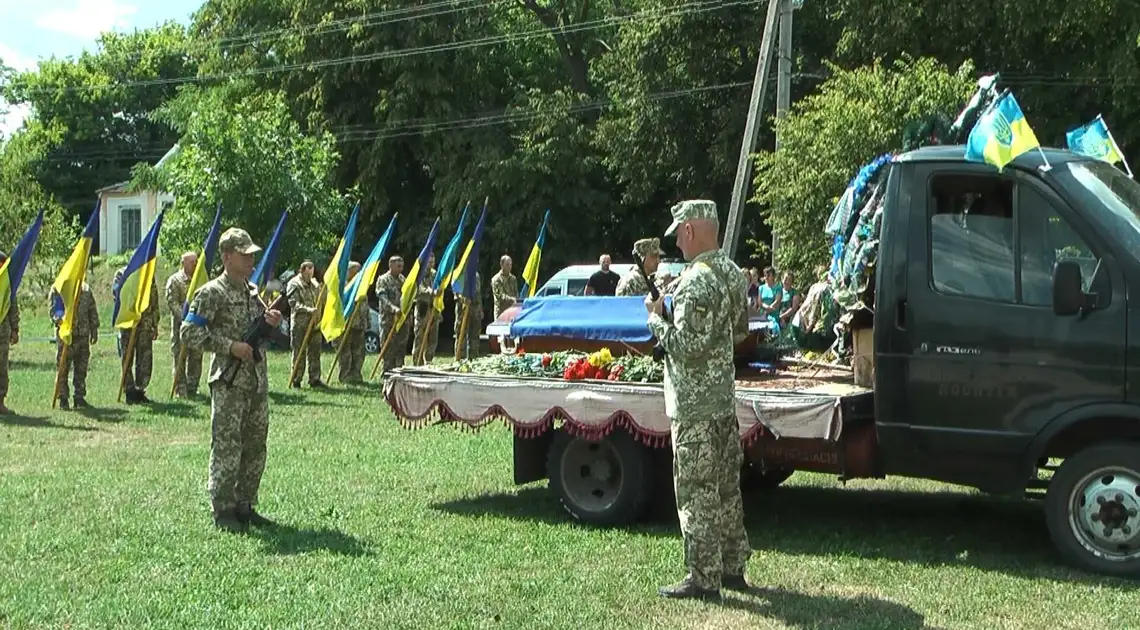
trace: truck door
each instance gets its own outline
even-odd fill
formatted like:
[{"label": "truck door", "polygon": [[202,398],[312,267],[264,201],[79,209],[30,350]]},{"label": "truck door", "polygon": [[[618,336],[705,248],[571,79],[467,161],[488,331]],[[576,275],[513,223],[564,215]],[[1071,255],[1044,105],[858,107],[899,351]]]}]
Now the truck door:
[{"label": "truck door", "polygon": [[[904,405],[909,423],[911,463],[921,469],[921,475],[983,487],[1024,481],[1018,457],[1041,426],[1064,411],[1092,401],[1123,400],[1125,372],[1125,302],[1123,277],[1090,225],[1036,176],[1011,169],[999,174],[989,165],[916,163],[907,243],[904,351],[908,356]],[[1076,259],[1081,264],[1085,286],[1101,295],[1099,307],[1082,317],[1056,316],[1052,309],[1052,268],[1059,259]]]}]

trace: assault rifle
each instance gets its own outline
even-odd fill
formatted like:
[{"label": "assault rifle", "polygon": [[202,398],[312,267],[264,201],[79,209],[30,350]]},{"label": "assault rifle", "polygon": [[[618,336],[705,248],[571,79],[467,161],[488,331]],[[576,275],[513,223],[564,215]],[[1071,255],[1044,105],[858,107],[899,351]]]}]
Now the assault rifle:
[{"label": "assault rifle", "polygon": [[[259,348],[260,344],[271,338],[275,337],[279,334],[278,330],[270,326],[262,314],[249,323],[241,341],[251,346],[254,365],[264,359]],[[231,356],[230,361],[222,375],[222,381],[227,385],[232,386],[242,362],[238,357]],[[265,310],[278,310],[280,305],[287,297],[281,293]]]},{"label": "assault rifle", "polygon": [[[643,266],[644,260],[640,255],[635,253],[634,256],[637,270],[645,281],[649,289],[651,299],[654,301],[660,300],[660,293],[655,284],[649,277],[645,271]],[[654,361],[662,361],[666,354],[666,352],[659,340],[652,350],[652,357]],[[662,315],[667,321],[671,319],[667,309],[663,306],[663,311]]]}]

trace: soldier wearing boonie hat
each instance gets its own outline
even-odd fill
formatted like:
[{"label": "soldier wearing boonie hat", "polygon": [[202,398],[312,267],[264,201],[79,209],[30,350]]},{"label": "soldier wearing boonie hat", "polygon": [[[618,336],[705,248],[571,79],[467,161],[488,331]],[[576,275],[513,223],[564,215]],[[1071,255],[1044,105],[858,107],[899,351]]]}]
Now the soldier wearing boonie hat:
[{"label": "soldier wearing boonie hat", "polygon": [[[657,270],[661,257],[664,253],[660,247],[660,238],[641,238],[634,243],[633,252],[636,264],[641,264],[646,276],[652,276]],[[646,295],[650,293],[650,288],[643,275],[637,268],[633,268],[624,275],[619,282],[615,292],[615,296],[625,296]]]}]

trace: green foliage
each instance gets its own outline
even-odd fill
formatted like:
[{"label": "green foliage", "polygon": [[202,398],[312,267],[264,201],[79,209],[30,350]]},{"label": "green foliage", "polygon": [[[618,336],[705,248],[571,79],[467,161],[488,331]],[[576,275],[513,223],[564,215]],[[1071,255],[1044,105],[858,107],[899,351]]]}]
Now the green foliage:
[{"label": "green foliage", "polygon": [[182,135],[177,154],[160,168],[136,167],[131,187],[156,186],[173,194],[177,201],[163,223],[163,246],[168,252],[200,248],[219,201],[223,204],[223,227],[240,226],[264,246],[269,240],[283,210],[289,210],[290,216],[278,260],[279,269],[292,265],[304,257],[318,257],[334,248],[352,205],[336,193],[331,181],[338,157],[331,134],[306,135],[292,117],[282,94],[274,92],[256,92],[245,96],[235,89],[188,89],[156,113],[156,117],[177,129]]},{"label": "green foliage", "polygon": [[762,151],[756,158],[755,199],[780,240],[776,266],[797,271],[805,279],[829,259],[828,240],[823,231],[827,217],[859,167],[884,152],[901,149],[904,128],[910,121],[939,112],[954,117],[973,91],[973,65],[967,61],[954,71],[932,59],[902,60],[889,64],[878,63],[848,71],[831,64],[832,77],[822,84],[819,92],[794,104],[788,115],[777,124],[782,146],[776,151]]}]

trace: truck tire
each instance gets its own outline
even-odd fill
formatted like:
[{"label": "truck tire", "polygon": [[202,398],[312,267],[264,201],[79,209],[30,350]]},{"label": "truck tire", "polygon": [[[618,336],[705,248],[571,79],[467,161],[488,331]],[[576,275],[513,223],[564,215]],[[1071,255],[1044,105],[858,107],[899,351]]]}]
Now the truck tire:
[{"label": "truck tire", "polygon": [[1122,577],[1140,577],[1140,445],[1119,443],[1092,446],[1064,460],[1050,481],[1046,494],[1045,508],[1047,525],[1055,546],[1066,561],[1088,571]]},{"label": "truck tire", "polygon": [[375,354],[379,352],[381,343],[379,336],[377,333],[368,330],[365,334],[365,352],[368,354]]},{"label": "truck tire", "polygon": [[589,441],[569,434],[560,428],[555,434],[547,460],[548,478],[564,509],[577,520],[585,523],[608,526],[634,523],[644,516],[653,495],[653,469],[651,455],[647,447],[637,442],[626,431],[616,431],[600,441]]},{"label": "truck tire", "polygon": [[773,490],[793,475],[796,470],[788,468],[775,468],[763,470],[751,462],[746,461],[742,467],[741,476],[741,485],[743,493],[755,493]]}]

